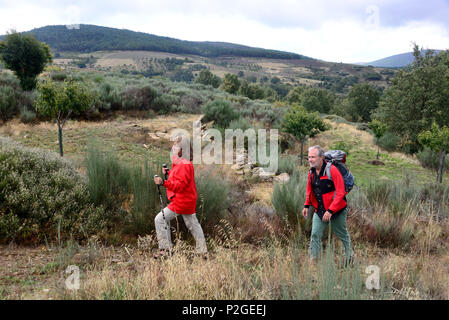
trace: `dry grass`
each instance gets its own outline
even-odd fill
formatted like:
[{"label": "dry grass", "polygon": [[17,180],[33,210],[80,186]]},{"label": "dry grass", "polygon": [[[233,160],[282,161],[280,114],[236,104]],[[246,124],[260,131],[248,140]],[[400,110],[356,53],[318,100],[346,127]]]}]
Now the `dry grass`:
[{"label": "dry grass", "polygon": [[[29,275],[36,275],[34,283],[23,286],[24,278],[14,278],[3,268],[0,284],[3,299],[181,299],[287,299],[298,297],[309,299],[318,299],[325,289],[325,281],[329,280],[330,272],[335,277],[345,277],[349,269],[329,269],[324,259],[316,266],[309,265],[307,247],[283,243],[273,233],[267,245],[253,246],[229,239],[223,242],[218,240],[209,241],[210,257],[207,261],[193,255],[192,247],[182,242],[177,243],[174,256],[163,260],[154,260],[150,251],[154,248],[154,238],[147,237],[150,247],[109,247],[98,245],[81,247],[69,263],[79,266],[81,271],[80,289],[76,291],[67,290],[64,285],[64,268],[49,268],[49,261],[58,257],[58,251],[40,250],[39,255],[46,257],[34,263],[34,268],[27,266]],[[366,245],[356,247],[357,261],[356,268],[352,269],[353,278],[357,274],[364,282],[357,284],[361,293],[361,298],[369,299],[373,293],[363,287],[366,276],[364,272],[367,265],[378,265],[381,270],[381,281],[384,286],[383,298],[392,299],[449,299],[449,291],[447,284],[449,279],[447,267],[449,260],[449,254],[425,256],[405,255]],[[15,263],[23,263],[26,254],[16,256]],[[22,252],[29,249],[15,248],[15,251]],[[373,297],[382,298],[381,293],[377,292]]]}]

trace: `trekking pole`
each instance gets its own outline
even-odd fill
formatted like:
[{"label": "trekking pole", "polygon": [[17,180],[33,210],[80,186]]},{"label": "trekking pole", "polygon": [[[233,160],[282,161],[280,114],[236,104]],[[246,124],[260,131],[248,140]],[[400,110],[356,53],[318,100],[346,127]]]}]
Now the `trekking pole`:
[{"label": "trekking pole", "polygon": [[[164,170],[163,170],[165,179],[166,181],[168,178],[168,171],[169,171],[166,164],[165,163],[161,166],[164,168],[162,169],[168,169]],[[179,238],[179,223],[177,217],[177,215],[175,215],[176,222],[177,228],[176,233],[176,237],[179,241],[180,236]]]},{"label": "trekking pole", "polygon": [[[157,185],[158,189],[159,196],[160,202],[161,210],[163,218],[165,222],[165,226],[164,226],[167,233],[167,240],[171,241],[170,240],[170,233],[169,223],[165,218],[164,210],[164,206],[162,196],[160,189],[160,185],[159,184]],[[155,178],[160,176],[157,175],[153,176],[155,177]],[[168,224],[168,229],[167,227]]]}]

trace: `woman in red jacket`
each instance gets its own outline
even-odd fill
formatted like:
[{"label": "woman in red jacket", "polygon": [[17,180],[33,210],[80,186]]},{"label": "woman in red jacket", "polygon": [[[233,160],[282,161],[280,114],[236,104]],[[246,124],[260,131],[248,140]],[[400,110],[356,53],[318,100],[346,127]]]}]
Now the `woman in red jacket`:
[{"label": "woman in red jacket", "polygon": [[[167,255],[172,247],[170,232],[168,222],[177,216],[181,215],[187,227],[194,237],[196,244],[196,250],[206,258],[207,250],[204,234],[195,213],[197,198],[197,194],[194,175],[194,168],[192,162],[192,150],[188,138],[179,135],[175,140],[172,149],[172,168],[168,172],[168,180],[163,181],[161,177],[154,177],[154,183],[164,186],[167,190],[167,197],[170,202],[168,206],[161,211],[155,218],[155,224],[159,248],[159,253],[155,255],[155,259],[160,256]],[[164,174],[166,173],[164,168]]]}]

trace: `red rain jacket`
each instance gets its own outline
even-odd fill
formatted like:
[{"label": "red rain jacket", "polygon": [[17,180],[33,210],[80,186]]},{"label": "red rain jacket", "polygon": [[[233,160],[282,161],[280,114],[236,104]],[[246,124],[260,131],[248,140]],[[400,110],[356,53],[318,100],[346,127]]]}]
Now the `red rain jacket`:
[{"label": "red rain jacket", "polygon": [[195,214],[197,198],[197,193],[194,176],[194,168],[191,162],[183,158],[174,155],[172,159],[172,167],[169,171],[169,179],[164,181],[163,185],[167,190],[167,196],[170,203],[167,207],[174,212],[180,214]]},{"label": "red rain jacket", "polygon": [[[320,175],[320,188],[322,196],[324,208],[333,215],[342,211],[347,205],[345,187],[343,178],[339,170],[333,165],[331,165],[331,171],[332,181],[327,177],[324,169],[327,163],[324,160]],[[317,209],[318,207],[318,201],[312,187],[312,183],[311,170],[309,170],[306,192],[305,209],[312,205]],[[320,219],[324,212],[319,212]],[[316,209],[315,212],[318,212]]]}]

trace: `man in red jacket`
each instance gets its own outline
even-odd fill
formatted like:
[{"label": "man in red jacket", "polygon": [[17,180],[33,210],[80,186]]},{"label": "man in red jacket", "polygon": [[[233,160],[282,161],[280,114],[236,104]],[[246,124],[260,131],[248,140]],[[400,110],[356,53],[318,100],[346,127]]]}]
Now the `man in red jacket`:
[{"label": "man in red jacket", "polygon": [[331,180],[327,176],[325,171],[326,163],[324,159],[324,150],[319,146],[314,146],[309,148],[308,157],[310,168],[306,191],[306,198],[302,214],[307,219],[309,208],[312,204],[315,209],[315,213],[313,217],[310,248],[310,256],[312,262],[316,261],[321,252],[321,241],[324,229],[328,226],[329,220],[331,223],[331,227],[335,234],[339,237],[343,244],[345,252],[345,264],[351,262],[353,258],[353,253],[351,241],[346,224],[347,215],[346,210],[347,205],[345,187],[343,178],[339,170],[333,165],[331,165]]},{"label": "man in red jacket", "polygon": [[[172,247],[170,232],[168,222],[181,214],[187,227],[194,237],[196,244],[196,250],[206,258],[207,250],[204,234],[195,213],[197,198],[197,194],[194,175],[194,168],[192,162],[192,150],[188,139],[182,136],[178,136],[175,140],[172,149],[172,168],[168,172],[168,180],[163,181],[161,177],[155,177],[154,182],[159,185],[164,186],[167,190],[167,197],[170,202],[168,206],[161,211],[155,218],[155,224],[159,248],[159,253],[154,256],[156,258],[162,255],[167,255]],[[166,173],[164,168],[164,174]]]}]

